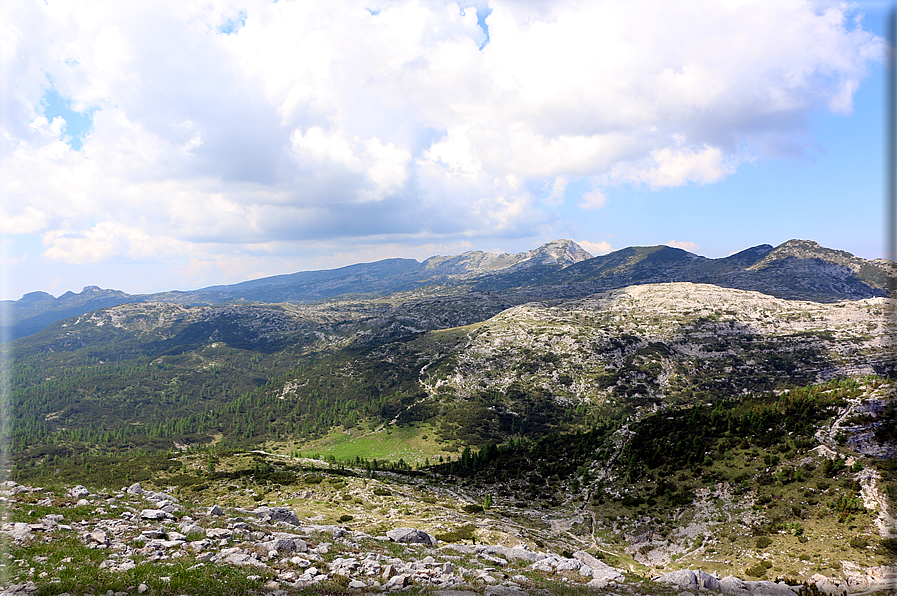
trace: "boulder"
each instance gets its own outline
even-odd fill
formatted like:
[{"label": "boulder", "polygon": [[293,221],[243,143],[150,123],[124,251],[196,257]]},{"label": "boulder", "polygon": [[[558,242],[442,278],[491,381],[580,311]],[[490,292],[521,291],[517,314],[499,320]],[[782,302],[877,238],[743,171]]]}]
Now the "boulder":
[{"label": "boulder", "polygon": [[78,485],[68,491],[70,496],[75,499],[79,499],[84,498],[91,495],[90,491],[85,487],[81,485]]},{"label": "boulder", "polygon": [[744,582],[747,588],[749,589],[752,596],[797,596],[797,593],[787,584],[783,582],[778,583],[764,580],[765,581],[748,581]]},{"label": "boulder", "polygon": [[308,552],[307,543],[303,540],[299,538],[285,537],[281,537],[264,543],[263,546],[269,550],[276,550],[279,554],[299,552]]},{"label": "boulder", "polygon": [[437,542],[433,536],[421,530],[412,528],[396,528],[385,533],[389,539],[395,542],[401,543],[420,544],[425,544],[431,547],[435,547]]},{"label": "boulder", "polygon": [[286,507],[260,507],[250,512],[264,522],[284,522],[293,525],[299,526],[301,523],[296,514]]},{"label": "boulder", "polygon": [[155,520],[159,520],[173,517],[168,513],[158,509],[143,509],[140,514],[140,517],[144,519]]},{"label": "boulder", "polygon": [[656,582],[675,584],[688,589],[698,589],[703,588],[713,591],[720,591],[720,584],[718,579],[712,575],[700,570],[679,570],[666,573],[656,578]]},{"label": "boulder", "polygon": [[745,582],[738,578],[731,576],[727,576],[719,580],[720,590],[724,593],[736,596],[750,596],[750,591]]},{"label": "boulder", "polygon": [[487,586],[485,590],[485,596],[527,596],[527,592],[515,587],[495,585],[496,586]]}]

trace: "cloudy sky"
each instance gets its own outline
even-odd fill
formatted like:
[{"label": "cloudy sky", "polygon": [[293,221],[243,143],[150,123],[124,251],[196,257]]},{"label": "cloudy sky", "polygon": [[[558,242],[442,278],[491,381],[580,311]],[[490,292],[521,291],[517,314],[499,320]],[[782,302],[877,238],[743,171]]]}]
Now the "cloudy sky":
[{"label": "cloudy sky", "polygon": [[226,0],[127,2],[8,0],[0,4],[0,223],[4,300],[38,289],[56,295],[92,284],[134,293],[193,288],[300,270],[328,268],[391,257],[417,258],[475,250],[518,252],[557,238],[573,238],[595,255],[634,245],[670,244],[713,258],[756,245],[803,237],[871,259],[883,256],[882,62],[885,3],[796,0],[463,0],[459,3],[421,0]]}]

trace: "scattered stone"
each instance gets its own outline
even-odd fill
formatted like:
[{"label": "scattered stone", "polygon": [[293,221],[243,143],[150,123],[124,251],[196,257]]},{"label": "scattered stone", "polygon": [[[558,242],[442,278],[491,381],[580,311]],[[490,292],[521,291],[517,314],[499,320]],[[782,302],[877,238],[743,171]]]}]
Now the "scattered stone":
[{"label": "scattered stone", "polygon": [[220,506],[216,504],[209,509],[207,513],[208,516],[224,516],[224,511]]}]

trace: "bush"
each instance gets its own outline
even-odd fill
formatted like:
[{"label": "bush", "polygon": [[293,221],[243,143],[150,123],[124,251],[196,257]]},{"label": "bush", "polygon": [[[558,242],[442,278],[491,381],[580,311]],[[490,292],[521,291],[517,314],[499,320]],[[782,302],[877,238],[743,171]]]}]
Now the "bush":
[{"label": "bush", "polygon": [[868,538],[864,536],[855,536],[849,541],[849,545],[853,548],[858,549],[862,549],[867,547],[869,543]]},{"label": "bush", "polygon": [[763,576],[766,572],[766,571],[772,567],[771,563],[767,561],[760,561],[755,565],[746,569],[745,570],[745,574],[749,576],[758,578]]},{"label": "bush", "polygon": [[897,555],[897,538],[886,538],[882,539],[878,549],[880,554],[887,556],[893,556]]},{"label": "bush", "polygon": [[771,545],[772,541],[768,536],[759,536],[756,541],[756,548],[763,549]]},{"label": "bush", "polygon": [[461,507],[465,512],[473,514],[483,512],[483,506],[478,504],[468,504]]},{"label": "bush", "polygon": [[341,523],[345,523],[350,521],[354,519],[352,515],[344,514],[338,518],[338,522]]}]

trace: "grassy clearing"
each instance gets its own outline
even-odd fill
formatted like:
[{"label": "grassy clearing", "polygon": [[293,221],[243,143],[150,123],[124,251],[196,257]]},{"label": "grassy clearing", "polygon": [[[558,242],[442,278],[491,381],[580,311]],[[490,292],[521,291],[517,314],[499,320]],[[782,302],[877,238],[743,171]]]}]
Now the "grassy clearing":
[{"label": "grassy clearing", "polygon": [[[415,467],[423,465],[428,461],[435,463],[439,457],[448,458],[452,454],[439,444],[436,433],[430,425],[418,426],[389,426],[377,431],[354,429],[347,431],[340,430],[332,433],[320,440],[304,444],[294,450],[304,455],[315,455],[322,458],[331,457],[343,462],[354,462],[356,458],[386,460],[394,462],[401,460]],[[278,451],[285,451],[282,446]]]}]

